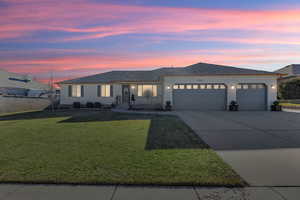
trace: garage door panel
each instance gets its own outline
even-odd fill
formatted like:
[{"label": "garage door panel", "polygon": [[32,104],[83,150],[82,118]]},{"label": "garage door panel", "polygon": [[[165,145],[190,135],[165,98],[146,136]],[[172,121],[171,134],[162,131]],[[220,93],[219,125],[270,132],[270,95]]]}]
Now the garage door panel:
[{"label": "garage door panel", "polygon": [[226,90],[224,89],[176,89],[178,90],[173,90],[173,106],[175,110],[224,110],[226,107]]},{"label": "garage door panel", "polygon": [[238,89],[237,90],[237,102],[239,105],[239,109],[242,110],[265,110],[266,108],[266,89],[264,85],[260,84],[259,87],[250,87],[253,85],[249,84],[246,88],[241,87]]}]

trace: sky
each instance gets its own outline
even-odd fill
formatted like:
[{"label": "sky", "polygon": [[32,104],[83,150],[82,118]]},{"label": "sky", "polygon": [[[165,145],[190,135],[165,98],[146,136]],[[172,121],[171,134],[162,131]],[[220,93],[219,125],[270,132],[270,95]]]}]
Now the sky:
[{"label": "sky", "polygon": [[272,71],[290,64],[300,63],[300,0],[244,0],[143,0],[4,0],[0,0],[0,68],[8,71],[32,75],[37,79],[47,83],[52,74],[55,81],[59,81],[114,70],[147,70],[162,67],[180,67],[202,62],[263,70]]}]

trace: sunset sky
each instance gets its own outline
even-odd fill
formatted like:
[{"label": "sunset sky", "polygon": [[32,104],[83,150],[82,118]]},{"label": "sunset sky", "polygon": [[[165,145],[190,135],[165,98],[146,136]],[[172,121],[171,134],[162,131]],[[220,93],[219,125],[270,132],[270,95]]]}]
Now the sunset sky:
[{"label": "sunset sky", "polygon": [[185,66],[199,62],[205,62],[272,71],[292,63],[300,63],[300,0],[253,0],[249,1],[231,0],[106,0],[0,0],[0,68],[13,72],[32,74],[37,78],[46,82],[52,72],[56,81],[113,70],[142,70],[163,67],[170,67]]}]

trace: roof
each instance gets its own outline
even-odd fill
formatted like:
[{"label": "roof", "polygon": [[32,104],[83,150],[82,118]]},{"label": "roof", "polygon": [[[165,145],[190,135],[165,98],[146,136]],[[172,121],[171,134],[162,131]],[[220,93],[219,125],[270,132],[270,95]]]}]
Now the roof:
[{"label": "roof", "polygon": [[205,63],[199,63],[185,67],[179,67],[159,68],[154,70],[146,71],[112,71],[104,73],[84,77],[63,81],[59,84],[65,84],[88,83],[98,83],[121,82],[154,82],[159,81],[162,76],[169,76],[192,75],[278,75],[278,73],[271,72],[258,70],[249,69],[233,67],[229,66],[218,65]]},{"label": "roof", "polygon": [[300,74],[300,64],[292,64],[287,66],[286,66],[275,71],[277,73],[282,73],[286,76],[299,76]]}]

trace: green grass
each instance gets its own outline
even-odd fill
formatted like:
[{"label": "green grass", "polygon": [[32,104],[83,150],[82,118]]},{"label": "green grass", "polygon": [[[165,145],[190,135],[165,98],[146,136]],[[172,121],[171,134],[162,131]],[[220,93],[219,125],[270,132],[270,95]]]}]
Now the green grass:
[{"label": "green grass", "polygon": [[245,185],[244,181],[225,163],[187,126],[175,116],[168,116],[125,114],[107,112],[85,111],[70,111],[57,113],[37,112],[0,116],[0,182],[61,183],[106,184],[151,184],[174,185],[223,185],[230,186]]}]

